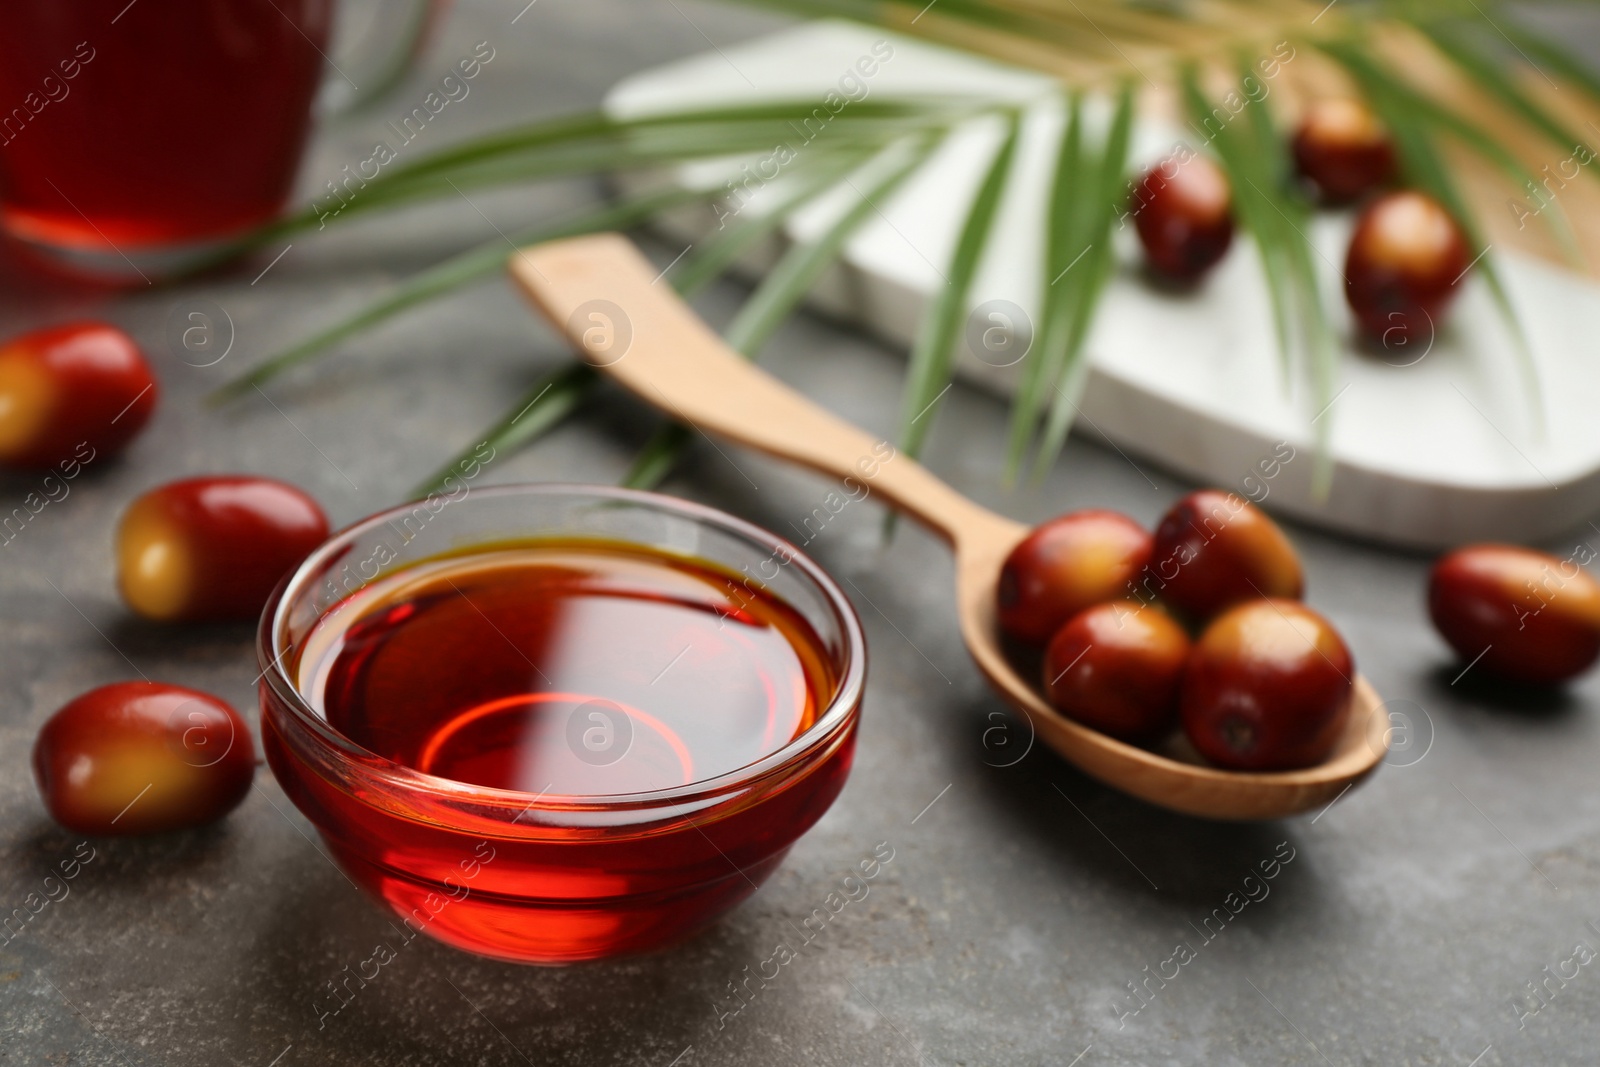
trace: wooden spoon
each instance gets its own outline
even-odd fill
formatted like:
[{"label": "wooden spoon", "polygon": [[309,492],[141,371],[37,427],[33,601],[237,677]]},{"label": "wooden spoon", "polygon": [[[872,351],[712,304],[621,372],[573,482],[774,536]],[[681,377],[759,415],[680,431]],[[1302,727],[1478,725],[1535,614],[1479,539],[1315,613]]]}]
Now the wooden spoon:
[{"label": "wooden spoon", "polygon": [[1329,804],[1372,771],[1386,752],[1389,725],[1377,694],[1363,677],[1355,678],[1349,723],[1333,755],[1320,766],[1288,772],[1234,772],[1182,761],[1127,744],[1065,718],[1045,702],[1036,686],[1017,674],[1000,647],[995,617],[995,590],[1000,566],[1029,528],[984,509],[954,491],[921,466],[810,402],[733,351],[696,316],[629,241],[613,233],[556,241],[524,250],[511,260],[510,271],[534,303],[589,362],[668,415],[699,430],[805,465],[834,478],[855,478],[941,534],[955,550],[959,626],[970,653],[993,686],[1031,722],[1037,734],[1065,758],[1099,780],[1152,803],[1181,812],[1221,819],[1271,819]]}]

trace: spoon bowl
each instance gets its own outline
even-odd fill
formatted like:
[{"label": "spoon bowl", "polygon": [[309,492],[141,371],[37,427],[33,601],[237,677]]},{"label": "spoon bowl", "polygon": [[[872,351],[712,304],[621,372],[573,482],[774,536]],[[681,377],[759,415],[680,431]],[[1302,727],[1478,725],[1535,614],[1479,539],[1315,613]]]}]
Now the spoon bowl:
[{"label": "spoon bowl", "polygon": [[668,286],[660,285],[657,269],[619,234],[598,234],[552,242],[523,250],[511,260],[511,274],[539,310],[568,338],[581,357],[652,405],[694,429],[807,466],[832,477],[864,483],[944,537],[955,554],[957,609],[962,637],[979,669],[1044,742],[1083,771],[1117,789],[1173,811],[1219,819],[1260,820],[1284,817],[1332,803],[1376,768],[1387,751],[1389,724],[1377,694],[1363,677],[1354,678],[1347,726],[1330,758],[1314,767],[1280,772],[1233,772],[1129,745],[1069,719],[1047,704],[1038,688],[1018,673],[1002,649],[995,613],[995,592],[1002,563],[1029,528],[983,509],[886,444],[820,408],[732,351]]}]

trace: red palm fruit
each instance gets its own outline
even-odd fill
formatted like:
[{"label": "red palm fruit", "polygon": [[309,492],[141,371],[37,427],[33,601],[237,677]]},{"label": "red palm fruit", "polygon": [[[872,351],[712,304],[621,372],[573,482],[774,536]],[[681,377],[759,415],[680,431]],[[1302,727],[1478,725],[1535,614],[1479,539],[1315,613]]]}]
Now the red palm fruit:
[{"label": "red palm fruit", "polygon": [[1049,702],[1072,719],[1117,738],[1137,742],[1155,739],[1175,726],[1179,684],[1191,646],[1185,631],[1162,611],[1125,599],[1092,606],[1071,619],[1051,640],[1044,659],[1043,678]]},{"label": "red palm fruit", "polygon": [[1457,221],[1435,200],[1417,191],[1403,191],[1385,195],[1363,210],[1352,236],[1345,265],[1346,295],[1364,337],[1390,348],[1413,344],[1426,345],[1459,289],[1457,283],[1470,266],[1467,238]]},{"label": "red palm fruit", "polygon": [[232,707],[212,695],[178,686],[139,681],[110,684],[87,692],[62,707],[43,726],[34,745],[32,760],[37,787],[53,819],[73,831],[94,835],[122,835],[160,832],[216,821],[237,806],[251,786],[255,767],[254,743],[245,722]]},{"label": "red palm fruit", "polygon": [[154,409],[159,391],[150,368],[137,345],[122,331],[103,323],[83,322],[32,331],[0,345],[0,464],[30,468],[48,467],[72,458],[82,462],[119,452],[144,426]]},{"label": "red palm fruit", "polygon": [[299,489],[279,481],[247,476],[210,476],[164,484],[138,498],[124,514],[116,536],[119,591],[131,610],[156,621],[251,619],[257,616],[281,577],[328,536],[328,522],[318,504]]},{"label": "red palm fruit", "polygon": [[1221,767],[1243,770],[1285,770],[1312,766],[1325,760],[1336,746],[1348,719],[1355,664],[1344,642],[1328,621],[1294,600],[1257,600],[1237,606],[1214,620],[1195,643],[1184,672],[1180,710],[1185,734],[1204,758]]},{"label": "red palm fruit", "polygon": [[1314,186],[1324,201],[1335,204],[1350,203],[1393,181],[1397,172],[1397,158],[1393,142],[1384,126],[1364,103],[1350,98],[1331,98],[1317,101],[1308,108],[1292,140],[1292,150],[1298,172]]},{"label": "red palm fruit", "polygon": [[1149,561],[1152,541],[1149,533],[1127,516],[1111,510],[1089,509],[1066,514],[1041,524],[1013,549],[1001,569],[997,589],[998,619],[1001,630],[1010,637],[1029,644],[1043,645],[1066,621],[1089,606],[1125,595],[1128,585]]},{"label": "red palm fruit", "polygon": [[1511,545],[1482,544],[1460,548],[1439,558],[1430,575],[1427,597],[1429,612],[1436,628],[1461,658],[1485,672],[1505,679],[1536,684],[1554,684],[1585,672],[1600,655],[1600,585],[1576,559],[1560,560],[1547,554]]},{"label": "red palm fruit", "polygon": [[1131,207],[1135,220],[1136,228],[1150,265],[1157,273],[1178,282],[1192,282],[1219,261],[1230,246],[1234,228],[1231,187],[1226,175],[1206,156],[1191,153],[1185,157],[1172,156],[1148,170],[1134,189]]},{"label": "red palm fruit", "polygon": [[1196,620],[1206,620],[1231,605],[1254,597],[1300,598],[1304,587],[1303,571],[1297,554],[1282,530],[1266,514],[1239,496],[1208,488],[1188,494],[1169,510],[1157,527],[1145,585],[1178,610]]}]

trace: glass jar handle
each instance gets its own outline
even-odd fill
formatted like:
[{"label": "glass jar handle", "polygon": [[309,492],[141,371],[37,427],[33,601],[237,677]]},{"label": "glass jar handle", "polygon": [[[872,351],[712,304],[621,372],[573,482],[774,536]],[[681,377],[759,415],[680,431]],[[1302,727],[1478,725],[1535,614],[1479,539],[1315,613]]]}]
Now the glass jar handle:
[{"label": "glass jar handle", "polygon": [[331,66],[317,100],[317,111],[323,118],[350,113],[384,96],[403,79],[420,56],[450,6],[451,0],[378,0],[358,5],[346,0],[338,0]]}]

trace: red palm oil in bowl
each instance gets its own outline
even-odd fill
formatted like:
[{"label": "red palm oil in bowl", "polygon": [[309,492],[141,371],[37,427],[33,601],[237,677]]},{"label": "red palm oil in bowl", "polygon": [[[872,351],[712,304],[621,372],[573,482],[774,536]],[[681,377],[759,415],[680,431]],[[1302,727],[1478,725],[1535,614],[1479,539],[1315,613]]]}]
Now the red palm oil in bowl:
[{"label": "red palm oil in bowl", "polygon": [[850,767],[865,666],[859,622],[833,581],[787,543],[737,519],[666,496],[555,484],[464,491],[376,516],[339,534],[305,560],[269,605],[261,629],[263,740],[273,772],[351,878],[391,908],[407,929],[482,955],[527,962],[559,963],[648,950],[689,937],[753,892],[838,795]]}]

